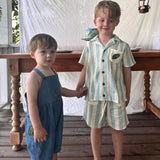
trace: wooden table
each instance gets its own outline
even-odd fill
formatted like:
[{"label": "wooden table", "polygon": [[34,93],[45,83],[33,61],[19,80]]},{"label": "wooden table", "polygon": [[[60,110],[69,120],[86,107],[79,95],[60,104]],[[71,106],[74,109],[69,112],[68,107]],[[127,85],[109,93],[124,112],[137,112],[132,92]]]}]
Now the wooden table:
[{"label": "wooden table", "polygon": [[[11,85],[12,91],[11,95],[12,105],[12,125],[13,127],[10,133],[10,140],[11,144],[13,144],[12,150],[13,150],[17,151],[21,149],[21,144],[23,136],[21,132],[20,125],[20,113],[19,115],[20,107],[20,95],[19,91],[20,83],[20,74],[23,72],[29,72],[33,69],[36,64],[34,60],[31,58],[29,54],[1,54],[0,58],[3,58],[8,59],[8,70],[9,74],[11,77]],[[136,65],[132,66],[132,71],[143,71],[145,72],[144,77],[144,84],[145,88],[144,93],[145,96],[144,101],[144,105],[146,109],[146,111],[152,111],[156,116],[160,118],[160,110],[157,106],[153,104],[151,99],[150,98],[150,77],[149,72],[155,70],[160,70],[160,50],[141,50],[138,52],[133,52],[133,55],[136,61]],[[81,71],[82,67],[82,65],[78,64],[78,61],[80,57],[81,53],[81,51],[75,51],[71,53],[57,53],[56,60],[53,66],[52,67],[58,72],[66,72]]]}]

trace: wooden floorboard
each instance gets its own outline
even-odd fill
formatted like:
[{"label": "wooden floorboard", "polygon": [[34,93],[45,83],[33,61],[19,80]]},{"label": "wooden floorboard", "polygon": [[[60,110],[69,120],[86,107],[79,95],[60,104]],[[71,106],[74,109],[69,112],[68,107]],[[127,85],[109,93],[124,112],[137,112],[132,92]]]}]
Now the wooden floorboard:
[{"label": "wooden floorboard", "polygon": [[[139,113],[131,115],[127,115],[129,116],[130,123],[128,127],[124,132],[124,149],[123,160],[160,160],[160,120],[156,116],[151,113],[147,113]],[[90,142],[90,129],[82,118],[81,116],[64,116],[64,123],[63,142],[62,146],[61,153],[59,153],[59,160],[93,160],[92,152]],[[10,143],[10,139],[9,135],[11,128],[11,112],[8,110],[0,110],[0,160],[29,160],[30,158],[27,149],[25,139],[25,134],[22,142],[23,150],[16,152],[12,151]],[[103,132],[102,141],[102,160],[113,160],[114,154],[112,142],[111,135],[109,128],[105,127]],[[21,113],[22,119],[26,114]]]}]

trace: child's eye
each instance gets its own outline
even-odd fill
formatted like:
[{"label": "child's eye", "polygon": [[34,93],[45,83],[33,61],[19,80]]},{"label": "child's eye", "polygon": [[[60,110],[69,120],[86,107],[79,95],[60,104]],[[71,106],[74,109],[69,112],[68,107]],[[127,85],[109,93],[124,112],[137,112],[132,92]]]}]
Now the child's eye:
[{"label": "child's eye", "polygon": [[109,22],[112,23],[115,21],[113,19],[109,19]]},{"label": "child's eye", "polygon": [[54,54],[56,52],[53,50],[49,53]]},{"label": "child's eye", "polygon": [[40,53],[45,54],[47,52],[45,50],[41,50]]}]

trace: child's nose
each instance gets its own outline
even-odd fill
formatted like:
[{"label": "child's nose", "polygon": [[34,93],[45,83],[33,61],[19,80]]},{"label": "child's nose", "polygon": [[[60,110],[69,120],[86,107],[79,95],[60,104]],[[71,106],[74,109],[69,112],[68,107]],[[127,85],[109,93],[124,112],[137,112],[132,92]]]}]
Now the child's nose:
[{"label": "child's nose", "polygon": [[51,53],[49,52],[47,52],[47,57],[50,57],[51,55]]},{"label": "child's nose", "polygon": [[106,26],[108,26],[108,21],[106,19],[104,22],[105,27]]}]

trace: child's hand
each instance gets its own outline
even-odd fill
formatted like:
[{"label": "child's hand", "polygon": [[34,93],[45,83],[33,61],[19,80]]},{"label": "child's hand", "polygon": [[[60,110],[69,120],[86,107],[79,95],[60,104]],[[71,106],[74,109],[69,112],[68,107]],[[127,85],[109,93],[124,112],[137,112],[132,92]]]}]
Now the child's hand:
[{"label": "child's hand", "polygon": [[125,106],[126,104],[126,108],[128,106],[129,102],[129,100],[127,100]]},{"label": "child's hand", "polygon": [[87,87],[83,87],[81,88],[80,88],[79,93],[80,94],[76,97],[79,98],[83,96],[86,95],[88,90]]},{"label": "child's hand", "polygon": [[42,127],[42,128],[35,130],[34,131],[34,141],[37,142],[42,142],[47,140],[47,134],[48,134],[46,130],[44,130],[46,129]]},{"label": "child's hand", "polygon": [[127,100],[125,106],[126,104],[126,108],[128,106],[130,99],[130,95],[127,95]]}]

